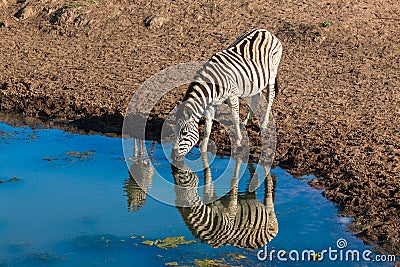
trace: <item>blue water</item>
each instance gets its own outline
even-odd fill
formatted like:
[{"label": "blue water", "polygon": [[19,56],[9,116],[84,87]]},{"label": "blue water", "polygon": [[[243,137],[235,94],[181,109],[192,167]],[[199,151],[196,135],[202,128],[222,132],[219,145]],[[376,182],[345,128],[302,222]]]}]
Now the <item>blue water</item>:
[{"label": "blue water", "polygon": [[[213,248],[205,242],[194,237],[176,207],[162,203],[148,196],[144,204],[129,212],[127,193],[124,187],[129,177],[127,164],[125,163],[120,139],[96,135],[80,135],[53,129],[32,129],[28,127],[16,128],[0,122],[0,180],[5,181],[17,176],[19,181],[0,183],[0,266],[163,266],[167,263],[176,262],[181,266],[196,266],[195,260],[217,260],[224,265],[261,266],[358,266],[386,266],[381,263],[377,264],[358,262],[312,262],[300,263],[279,261],[276,257],[272,260],[262,261],[257,259],[258,249],[248,249],[229,246]],[[317,251],[336,247],[336,241],[340,238],[345,238],[348,244],[347,249],[357,249],[361,251],[371,249],[346,231],[343,218],[338,218],[338,208],[322,197],[321,192],[310,188],[306,179],[296,179],[280,168],[276,168],[271,172],[276,178],[274,207],[279,226],[279,232],[268,244],[268,250],[294,250],[313,249]],[[186,240],[197,241],[166,250],[141,243],[146,240],[153,240],[184,235]],[[163,155],[161,145],[155,144],[154,159],[157,172],[174,181],[169,163]],[[215,158],[211,170],[216,173],[229,163],[229,158]],[[239,191],[246,187],[246,177],[250,175],[243,163],[244,178],[239,183]],[[257,190],[257,200],[263,201],[263,186]],[[174,190],[164,189],[174,200],[175,194]],[[216,188],[216,192],[220,195],[225,189]],[[201,181],[202,172],[196,172]],[[146,141],[146,145],[149,150],[151,145]]]}]

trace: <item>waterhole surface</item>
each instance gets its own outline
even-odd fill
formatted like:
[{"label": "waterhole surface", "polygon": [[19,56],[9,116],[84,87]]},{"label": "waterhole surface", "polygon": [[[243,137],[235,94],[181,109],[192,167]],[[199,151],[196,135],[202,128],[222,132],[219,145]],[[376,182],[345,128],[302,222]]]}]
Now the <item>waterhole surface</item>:
[{"label": "waterhole surface", "polygon": [[[120,139],[96,135],[81,135],[54,129],[34,129],[27,127],[14,127],[0,122],[0,266],[314,266],[386,266],[382,263],[365,262],[361,259],[363,251],[371,249],[346,231],[346,225],[351,219],[338,217],[338,208],[322,197],[321,191],[310,188],[306,177],[297,180],[280,168],[272,169],[272,176],[265,177],[263,169],[253,165],[240,164],[227,157],[216,157],[206,171],[193,170],[188,165],[176,170],[167,160],[160,144],[144,143],[148,151],[152,151],[151,158],[135,156],[132,149],[132,158],[129,162],[131,174],[124,158]],[[294,262],[288,256],[296,257],[296,249],[301,259],[303,250],[314,250],[312,257],[315,261]],[[171,202],[182,207],[177,207],[163,203],[144,193],[143,188],[152,195],[152,189],[157,196],[165,194]],[[219,185],[203,187],[205,180],[217,177],[227,181],[226,187]],[[359,250],[360,261],[345,262],[345,255],[347,250]],[[337,251],[337,261],[330,261],[327,254],[321,259],[321,252],[330,248]],[[250,177],[259,177],[260,187],[254,192],[249,191]],[[161,177],[170,183],[171,187],[159,188]],[[279,259],[276,252],[269,257],[272,250],[285,250]],[[198,158],[196,149],[189,157]],[[235,177],[236,170],[240,177]]]}]

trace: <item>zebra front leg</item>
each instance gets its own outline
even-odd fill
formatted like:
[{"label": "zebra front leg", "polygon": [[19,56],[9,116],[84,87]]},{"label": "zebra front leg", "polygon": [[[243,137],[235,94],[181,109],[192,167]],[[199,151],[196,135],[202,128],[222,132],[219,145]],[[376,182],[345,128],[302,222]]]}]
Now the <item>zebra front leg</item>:
[{"label": "zebra front leg", "polygon": [[134,138],[133,139],[133,159],[136,159],[138,154],[137,142],[135,141],[138,139]]},{"label": "zebra front leg", "polygon": [[202,153],[206,153],[207,151],[209,139],[211,133],[212,125],[215,114],[215,107],[213,106],[208,106],[205,112],[205,121],[204,136],[203,141],[200,147],[201,154]]},{"label": "zebra front leg", "polygon": [[264,183],[264,200],[263,202],[265,206],[267,214],[268,214],[267,234],[268,238],[268,242],[274,238],[277,234],[279,230],[278,222],[275,211],[274,210],[274,190],[275,192],[274,183],[275,185],[274,180],[268,170]]},{"label": "zebra front leg", "polygon": [[227,102],[231,109],[232,115],[232,119],[234,124],[236,136],[236,146],[238,149],[241,145],[242,137],[240,127],[239,107],[239,100],[237,96],[233,96],[229,97]]},{"label": "zebra front leg", "polygon": [[261,127],[261,131],[265,131],[269,123],[269,118],[271,113],[272,105],[273,102],[275,97],[275,83],[271,83],[269,84],[268,85],[268,89],[266,98],[267,102],[267,110],[263,121]]},{"label": "zebra front leg", "polygon": [[244,125],[247,126],[250,121],[251,121],[256,110],[262,93],[262,91],[260,91],[260,93],[256,95],[252,96],[249,111],[245,120],[244,121]]},{"label": "zebra front leg", "polygon": [[228,213],[229,221],[230,226],[233,226],[236,216],[238,209],[238,192],[239,174],[242,161],[240,158],[237,158],[233,177],[232,177],[229,195]]},{"label": "zebra front leg", "polygon": [[139,139],[139,150],[140,148],[139,154],[140,154],[139,156],[143,158],[144,156],[145,158],[145,153],[144,140]]},{"label": "zebra front leg", "polygon": [[204,186],[203,197],[205,204],[210,203],[214,200],[216,199],[216,194],[213,186],[212,179],[212,175],[208,161],[208,158],[207,153],[201,153],[202,163],[203,163],[204,179]]}]

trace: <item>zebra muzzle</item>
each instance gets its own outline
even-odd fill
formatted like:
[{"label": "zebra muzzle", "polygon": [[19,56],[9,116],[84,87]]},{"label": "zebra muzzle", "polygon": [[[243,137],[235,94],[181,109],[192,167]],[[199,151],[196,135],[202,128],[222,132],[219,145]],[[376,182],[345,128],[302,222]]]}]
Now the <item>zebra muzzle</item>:
[{"label": "zebra muzzle", "polygon": [[171,156],[172,160],[175,161],[183,161],[183,156],[179,154],[178,149],[174,149],[176,148],[172,149]]}]

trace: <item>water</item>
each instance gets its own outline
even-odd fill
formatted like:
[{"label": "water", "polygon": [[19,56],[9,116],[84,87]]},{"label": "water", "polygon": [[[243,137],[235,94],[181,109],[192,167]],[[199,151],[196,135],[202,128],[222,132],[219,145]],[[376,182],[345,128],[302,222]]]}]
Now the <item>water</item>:
[{"label": "water", "polygon": [[[123,156],[121,139],[95,135],[80,135],[53,129],[32,129],[28,127],[15,128],[0,122],[0,228],[0,266],[164,266],[175,262],[181,266],[208,266],[212,263],[239,266],[309,266],[322,264],[318,262],[299,263],[279,261],[276,257],[262,261],[257,259],[258,248],[251,248],[269,240],[268,250],[295,250],[313,249],[317,252],[330,247],[337,250],[336,241],[343,237],[347,242],[347,249],[357,249],[361,251],[371,249],[346,231],[345,218],[338,218],[336,206],[321,196],[321,191],[311,189],[305,179],[296,179],[278,167],[272,171],[273,177],[268,178],[254,194],[246,191],[253,169],[245,164],[238,165],[228,158],[216,158],[209,168],[213,179],[222,175],[222,179],[231,180],[236,167],[243,176],[228,196],[206,205],[179,208],[163,203],[143,194],[129,175]],[[221,196],[231,188],[217,185],[213,190],[207,187],[196,188],[174,187],[174,173],[176,183],[184,182],[184,175],[178,171],[173,172],[159,144],[155,144],[153,160],[155,172],[153,180],[139,179],[157,198],[164,197],[173,203],[184,203],[192,201],[214,201],[214,195]],[[192,243],[178,244],[176,248],[161,249],[151,242],[173,236],[178,241],[196,240]],[[195,219],[202,208],[213,212],[212,230],[205,228],[206,223]],[[323,266],[382,266],[386,265],[358,262],[332,262],[324,260]],[[203,185],[206,178],[203,171],[193,171],[187,167],[186,176],[197,177],[194,184]],[[172,185],[161,189],[158,185],[160,176],[165,177]],[[237,226],[247,224],[253,231],[239,231]],[[218,231],[218,220],[225,220],[226,228]],[[141,158],[129,164],[139,164],[150,172]],[[259,217],[258,224],[249,225],[252,216]],[[242,237],[242,232],[258,234],[251,238]],[[259,178],[266,176],[259,167],[255,172]],[[140,172],[146,171],[136,165],[133,169]],[[151,143],[146,141],[147,150],[151,150]],[[229,171],[222,173],[230,163]]]}]

